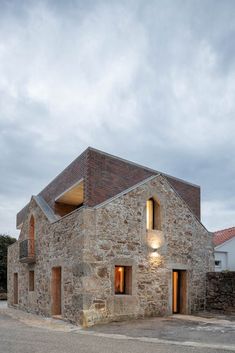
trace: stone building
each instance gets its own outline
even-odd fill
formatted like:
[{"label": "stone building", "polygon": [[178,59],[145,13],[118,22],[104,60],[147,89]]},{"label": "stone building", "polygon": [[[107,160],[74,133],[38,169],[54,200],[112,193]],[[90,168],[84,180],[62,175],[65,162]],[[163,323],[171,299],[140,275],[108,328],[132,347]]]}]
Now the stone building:
[{"label": "stone building", "polygon": [[148,316],[166,315],[178,312],[188,314],[203,309],[205,304],[206,273],[214,269],[213,249],[211,235],[200,222],[200,188],[192,184],[94,149],[88,148],[46,187],[36,196],[32,196],[30,202],[17,214],[17,227],[21,229],[19,240],[8,249],[8,304],[17,308],[48,316],[61,316],[73,322],[87,326],[103,322]]}]

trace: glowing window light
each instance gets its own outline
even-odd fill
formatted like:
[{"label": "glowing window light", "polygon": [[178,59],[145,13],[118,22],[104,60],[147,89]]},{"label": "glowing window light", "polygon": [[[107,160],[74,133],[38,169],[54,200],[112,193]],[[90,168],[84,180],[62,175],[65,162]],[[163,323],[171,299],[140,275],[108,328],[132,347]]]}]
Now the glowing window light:
[{"label": "glowing window light", "polygon": [[125,292],[125,271],[124,266],[116,266],[115,269],[115,294],[124,294]]},{"label": "glowing window light", "polygon": [[149,199],[148,201],[147,199],[146,206],[146,226],[147,230],[149,230],[153,229],[154,223],[153,225],[154,217],[153,213],[154,211],[154,203],[153,199]]}]

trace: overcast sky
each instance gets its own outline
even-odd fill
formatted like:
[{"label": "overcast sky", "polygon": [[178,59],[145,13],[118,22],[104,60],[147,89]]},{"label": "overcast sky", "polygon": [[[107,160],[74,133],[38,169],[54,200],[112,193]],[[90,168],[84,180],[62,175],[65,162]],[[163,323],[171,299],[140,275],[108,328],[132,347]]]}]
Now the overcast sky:
[{"label": "overcast sky", "polygon": [[31,194],[36,194],[86,148],[91,146],[201,185],[203,222],[210,231],[235,226],[235,9],[235,0],[192,1],[188,0],[100,1],[96,0],[36,1],[0,0],[0,206],[0,233],[19,234],[15,229],[15,214],[30,200]]}]

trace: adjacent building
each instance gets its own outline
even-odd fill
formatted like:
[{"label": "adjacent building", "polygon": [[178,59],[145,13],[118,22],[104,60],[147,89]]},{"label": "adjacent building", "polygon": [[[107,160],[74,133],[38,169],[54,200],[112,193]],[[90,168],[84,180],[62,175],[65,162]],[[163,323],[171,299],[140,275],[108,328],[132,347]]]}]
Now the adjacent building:
[{"label": "adjacent building", "polygon": [[19,240],[8,249],[8,304],[17,308],[48,316],[60,316],[76,323],[88,326],[98,323],[149,316],[166,315],[174,313],[190,314],[205,308],[206,273],[214,270],[214,262],[212,236],[200,222],[200,187],[176,178],[105,153],[89,147],[46,187],[36,196],[32,196],[30,202],[17,214],[17,227],[21,229]]},{"label": "adjacent building", "polygon": [[224,271],[228,270],[231,271],[235,271],[235,227],[234,227],[226,229],[220,230],[214,233],[213,237],[213,241],[215,248],[214,247],[215,263],[215,271]]}]

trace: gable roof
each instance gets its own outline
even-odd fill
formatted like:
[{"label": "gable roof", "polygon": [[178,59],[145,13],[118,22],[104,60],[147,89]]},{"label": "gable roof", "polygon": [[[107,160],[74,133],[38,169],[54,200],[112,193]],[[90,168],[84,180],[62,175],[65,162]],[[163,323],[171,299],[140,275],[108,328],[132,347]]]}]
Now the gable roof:
[{"label": "gable roof", "polygon": [[[84,206],[93,207],[101,203],[140,182],[154,175],[160,174],[157,171],[109,154],[90,147],[89,147],[78,157],[46,186],[38,195],[47,203],[55,214],[64,215],[59,213],[59,206],[56,201],[59,195],[63,194],[64,191],[69,189],[81,179],[84,179]],[[169,175],[162,173],[171,185],[188,205],[199,220],[200,218],[200,187]],[[17,226],[23,223],[27,208],[27,204],[17,215]],[[76,206],[71,206],[65,211],[68,213],[76,209]]]},{"label": "gable roof", "polygon": [[229,228],[217,231],[218,232],[214,232],[213,238],[213,242],[215,246],[216,246],[220,245],[229,240],[235,237],[235,227],[230,227],[232,228]]}]

